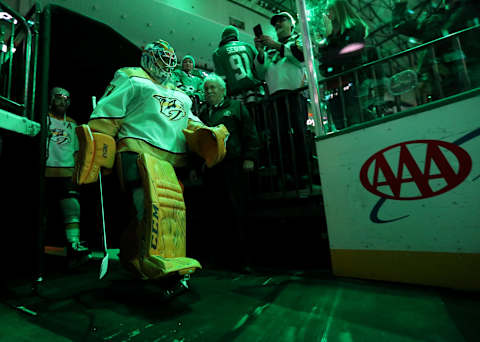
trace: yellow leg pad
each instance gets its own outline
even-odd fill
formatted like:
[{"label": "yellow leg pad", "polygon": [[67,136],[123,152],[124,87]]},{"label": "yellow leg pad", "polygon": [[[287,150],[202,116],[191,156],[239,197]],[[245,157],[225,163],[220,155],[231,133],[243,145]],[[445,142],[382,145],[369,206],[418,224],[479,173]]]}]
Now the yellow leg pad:
[{"label": "yellow leg pad", "polygon": [[165,161],[159,160],[148,154],[140,154],[138,164],[145,191],[145,214],[142,224],[143,228],[140,233],[141,244],[140,253],[142,272],[150,278],[157,278],[172,272],[201,267],[200,263],[194,259],[186,257],[186,213],[182,190],[172,165]]},{"label": "yellow leg pad", "polygon": [[175,272],[182,274],[193,273],[197,268],[201,268],[200,263],[195,259],[186,257],[166,258],[160,256],[152,255],[143,259],[142,269],[143,273],[147,275],[150,279],[154,279],[159,278],[168,274]]}]

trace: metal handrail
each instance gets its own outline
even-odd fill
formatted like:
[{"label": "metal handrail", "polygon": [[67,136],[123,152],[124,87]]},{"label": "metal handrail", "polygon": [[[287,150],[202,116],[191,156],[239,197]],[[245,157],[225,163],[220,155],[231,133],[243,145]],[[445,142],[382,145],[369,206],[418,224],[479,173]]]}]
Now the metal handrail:
[{"label": "metal handrail", "polygon": [[[421,50],[438,43],[438,42],[455,38],[463,34],[463,33],[475,30],[480,29],[480,24],[470,27],[445,36],[428,42],[406,50],[379,59],[371,62],[366,63],[322,79],[318,84],[324,84],[331,80],[335,80],[345,75],[351,74],[357,72],[357,71],[366,69],[370,67],[411,53],[415,51]],[[308,85],[292,90],[294,92],[299,92],[304,91],[308,89]],[[251,88],[253,89],[259,87],[257,86]]]},{"label": "metal handrail", "polygon": [[[409,54],[414,51],[421,50],[425,48],[436,44],[441,41],[448,40],[457,37],[462,34],[466,32],[472,31],[480,28],[480,24],[470,27],[445,36],[414,47],[374,61],[366,63],[361,65],[336,74],[323,79],[318,83],[324,83],[338,78],[338,77],[353,73],[353,72],[373,66],[384,62],[390,60]],[[298,90],[303,90],[308,87],[303,87]]]},{"label": "metal handrail", "polygon": [[[31,72],[30,74],[31,55],[32,51],[31,47],[32,43],[32,34],[29,26],[27,22],[24,17],[19,14],[11,8],[2,2],[0,2],[0,9],[4,10],[10,14],[13,18],[18,20],[19,23],[21,23],[26,33],[26,46],[25,69],[25,80],[23,96],[23,104],[19,104],[12,101],[8,98],[6,99],[22,107],[23,109],[22,116],[27,116],[28,108],[29,88]],[[13,29],[11,33],[13,39],[15,31]],[[34,113],[30,113],[30,117]],[[0,97],[5,99],[3,96]],[[8,80],[11,82],[11,79]]]},{"label": "metal handrail", "polygon": [[[34,120],[34,116],[36,95],[37,70],[38,57],[39,45],[39,36],[38,25],[32,26],[35,39],[34,39],[32,43],[33,47],[33,58],[32,65],[33,69],[31,75],[32,73],[32,78],[30,91],[31,95],[30,108],[29,112],[30,114],[30,120]],[[40,10],[41,6],[39,2],[35,2],[30,11],[27,13],[26,18],[30,18],[33,16],[37,19],[37,23],[41,12]]]}]

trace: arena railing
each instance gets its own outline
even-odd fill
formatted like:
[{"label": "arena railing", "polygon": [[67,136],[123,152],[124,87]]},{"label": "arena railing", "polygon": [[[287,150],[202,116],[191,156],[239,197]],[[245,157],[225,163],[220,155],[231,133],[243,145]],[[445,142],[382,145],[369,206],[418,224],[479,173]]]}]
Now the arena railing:
[{"label": "arena railing", "polygon": [[[480,86],[480,53],[478,49],[478,37],[480,25],[476,25],[445,36],[386,57],[380,58],[321,80],[319,86],[323,101],[322,110],[327,133],[338,131],[403,111],[412,107],[416,107],[454,95]],[[376,48],[369,46],[365,46],[366,51]],[[335,121],[341,125],[336,125]]]},{"label": "arena railing", "polygon": [[[469,90],[480,85],[480,67],[479,53],[471,43],[478,41],[473,38],[478,34],[479,24],[392,55],[384,58],[380,58],[324,79],[319,82],[319,89],[322,101],[320,110],[326,134],[355,130],[388,116]],[[311,110],[304,114],[306,118],[303,146],[297,146],[298,139],[293,139],[292,122],[294,115],[290,110],[289,101],[299,101],[308,95],[306,86],[293,91],[295,97],[289,97],[279,109],[278,97],[266,96],[247,104],[256,124],[262,144],[260,160],[255,172],[250,175],[251,195],[257,198],[297,198],[321,195],[321,185],[317,159],[322,151],[315,151],[315,134],[312,126],[316,124]],[[307,173],[301,174],[296,166],[286,164],[300,159],[307,162]],[[285,111],[289,119],[287,131],[279,131],[279,120],[285,119]],[[285,147],[285,139],[281,139],[281,134],[290,134]],[[374,47],[367,46],[366,50],[371,52]]]},{"label": "arena railing", "polygon": [[[307,110],[308,106],[305,89],[303,88],[291,92],[288,96],[284,94],[270,96],[266,88],[265,96],[257,97],[255,101],[247,101],[246,104],[255,122],[261,144],[260,154],[256,169],[249,177],[251,195],[260,199],[296,198],[304,198],[320,194],[320,181],[314,146],[314,139],[315,135],[312,126],[307,125],[307,121],[312,122]],[[304,128],[299,133],[299,124],[295,125],[296,116],[293,112],[298,108],[305,108]],[[255,92],[257,96],[263,92]],[[286,124],[280,121],[286,120]],[[287,133],[288,137],[282,136]]]}]

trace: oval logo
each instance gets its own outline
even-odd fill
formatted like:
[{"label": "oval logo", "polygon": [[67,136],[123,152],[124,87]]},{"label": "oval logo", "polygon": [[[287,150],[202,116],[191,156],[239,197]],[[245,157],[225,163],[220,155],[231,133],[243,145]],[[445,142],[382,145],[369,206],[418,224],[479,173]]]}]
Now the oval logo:
[{"label": "oval logo", "polygon": [[[464,181],[472,169],[472,159],[464,149],[454,144],[437,140],[415,140],[392,145],[372,155],[362,166],[360,172],[360,180],[363,186],[370,192],[383,198],[399,200],[415,200],[437,196],[454,188]],[[411,152],[412,150],[416,152],[414,157]],[[423,169],[420,164],[424,164]],[[395,173],[395,164],[397,167]]]}]

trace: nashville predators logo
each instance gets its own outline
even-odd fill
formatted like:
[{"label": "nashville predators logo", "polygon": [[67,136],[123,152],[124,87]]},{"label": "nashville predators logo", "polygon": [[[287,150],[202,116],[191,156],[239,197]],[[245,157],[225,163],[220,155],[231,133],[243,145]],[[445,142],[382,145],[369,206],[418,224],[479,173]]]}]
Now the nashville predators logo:
[{"label": "nashville predators logo", "polygon": [[51,141],[59,145],[69,144],[71,141],[70,137],[66,131],[62,129],[56,128],[50,130],[51,137]]},{"label": "nashville predators logo", "polygon": [[177,99],[173,98],[166,97],[159,95],[154,95],[154,98],[158,100],[160,105],[160,113],[166,116],[169,120],[173,121],[180,120],[186,116],[186,113],[182,102]]}]

